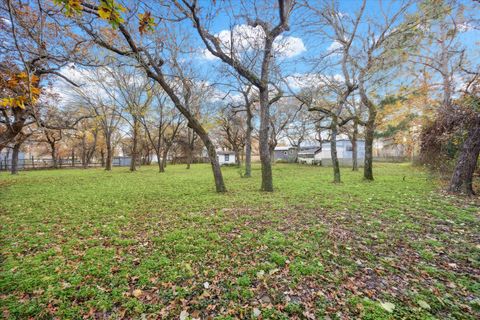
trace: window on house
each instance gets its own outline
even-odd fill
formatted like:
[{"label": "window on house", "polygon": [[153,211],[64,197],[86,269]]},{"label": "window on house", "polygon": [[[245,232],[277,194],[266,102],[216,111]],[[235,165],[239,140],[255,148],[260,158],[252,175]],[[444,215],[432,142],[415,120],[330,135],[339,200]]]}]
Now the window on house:
[{"label": "window on house", "polygon": [[353,146],[351,145],[347,145],[346,150],[347,151],[353,151]]},{"label": "window on house", "polygon": [[225,161],[228,162],[229,160],[229,156],[227,153],[225,156]]},{"label": "window on house", "polygon": [[289,153],[286,151],[284,151],[284,155],[287,155]]}]

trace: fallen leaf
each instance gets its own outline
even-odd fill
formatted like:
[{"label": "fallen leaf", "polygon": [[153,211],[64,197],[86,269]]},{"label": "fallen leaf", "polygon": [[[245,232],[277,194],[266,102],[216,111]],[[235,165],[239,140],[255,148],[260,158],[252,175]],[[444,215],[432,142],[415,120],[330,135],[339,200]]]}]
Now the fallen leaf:
[{"label": "fallen leaf", "polygon": [[188,318],[187,317],[189,316],[189,313],[187,311],[183,310],[180,314],[180,320],[184,320]]},{"label": "fallen leaf", "polygon": [[430,305],[425,301],[423,300],[419,300],[418,303],[420,307],[424,309],[429,310],[431,309]]},{"label": "fallen leaf", "polygon": [[380,305],[383,309],[390,313],[392,313],[395,308],[395,305],[393,303],[387,302],[381,302]]},{"label": "fallen leaf", "polygon": [[135,289],[133,292],[133,296],[137,298],[139,298],[142,294],[142,290],[140,289]]}]

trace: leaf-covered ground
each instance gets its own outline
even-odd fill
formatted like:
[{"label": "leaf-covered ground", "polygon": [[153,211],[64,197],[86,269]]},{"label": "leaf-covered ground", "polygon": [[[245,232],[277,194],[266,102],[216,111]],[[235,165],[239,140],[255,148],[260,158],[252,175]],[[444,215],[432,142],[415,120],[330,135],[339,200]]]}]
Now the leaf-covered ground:
[{"label": "leaf-covered ground", "polygon": [[222,195],[215,194],[209,165],[194,165],[189,171],[182,166],[169,166],[164,174],[157,173],[155,167],[144,167],[134,174],[121,167],[110,173],[98,169],[25,172],[16,177],[0,174],[0,231],[1,235],[0,296],[1,316],[8,319],[91,319],[194,319],[324,319],[478,319],[480,315],[480,236],[478,199],[455,198],[438,192],[438,184],[424,172],[405,164],[379,164],[375,166],[376,182],[362,182],[361,172],[342,171],[343,184],[333,185],[331,168],[276,164],[274,170],[276,191],[272,194],[258,192],[260,169],[254,170],[254,179],[241,178],[237,168],[223,168],[229,193]]}]

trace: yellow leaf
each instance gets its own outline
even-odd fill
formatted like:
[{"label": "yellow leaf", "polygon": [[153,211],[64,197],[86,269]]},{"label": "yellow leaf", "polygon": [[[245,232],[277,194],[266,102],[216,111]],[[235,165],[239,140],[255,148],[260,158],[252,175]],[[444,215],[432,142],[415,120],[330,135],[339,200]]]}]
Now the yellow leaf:
[{"label": "yellow leaf", "polygon": [[133,292],[133,296],[137,298],[139,298],[142,294],[143,293],[141,289],[135,289]]}]

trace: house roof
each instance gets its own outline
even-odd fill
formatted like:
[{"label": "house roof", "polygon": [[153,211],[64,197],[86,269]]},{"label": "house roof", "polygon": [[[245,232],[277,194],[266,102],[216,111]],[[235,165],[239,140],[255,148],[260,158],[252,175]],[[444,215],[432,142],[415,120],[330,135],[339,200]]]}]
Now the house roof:
[{"label": "house roof", "polygon": [[315,148],[314,148],[303,150],[297,154],[300,156],[303,155],[311,154],[315,154],[321,151],[321,148],[317,148],[319,147]]},{"label": "house roof", "polygon": [[235,152],[233,151],[228,151],[221,150],[217,151],[217,154],[223,155],[228,154],[228,155],[235,154]]},{"label": "house roof", "polygon": [[296,147],[292,146],[282,146],[278,147],[274,147],[276,148],[273,150],[278,151],[287,151],[291,149],[296,149]]}]

